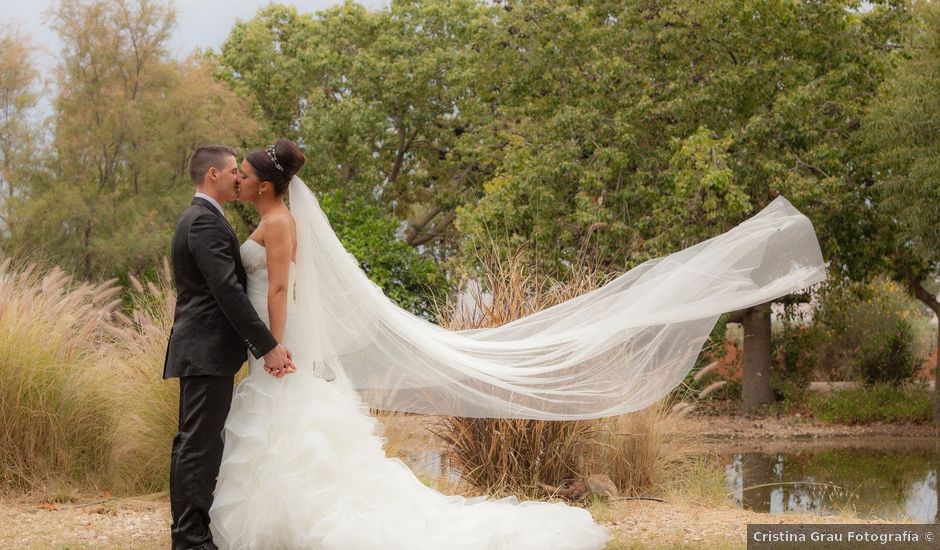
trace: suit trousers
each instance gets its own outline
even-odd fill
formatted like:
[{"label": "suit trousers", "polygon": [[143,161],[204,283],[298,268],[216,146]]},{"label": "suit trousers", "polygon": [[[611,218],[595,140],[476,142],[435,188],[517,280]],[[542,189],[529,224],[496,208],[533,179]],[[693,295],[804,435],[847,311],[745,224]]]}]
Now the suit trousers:
[{"label": "suit trousers", "polygon": [[170,492],[172,523],[171,534],[173,550],[184,550],[211,540],[211,533],[209,529],[209,511],[220,466],[223,448],[222,430],[232,402],[234,376],[180,376],[179,422],[178,431],[173,440],[170,470]]}]

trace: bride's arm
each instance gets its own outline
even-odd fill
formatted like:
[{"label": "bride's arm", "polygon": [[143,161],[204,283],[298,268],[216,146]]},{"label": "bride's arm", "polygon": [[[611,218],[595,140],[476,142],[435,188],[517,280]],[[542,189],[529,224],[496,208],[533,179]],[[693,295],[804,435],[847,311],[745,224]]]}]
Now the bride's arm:
[{"label": "bride's arm", "polygon": [[264,229],[264,239],[268,266],[269,284],[267,301],[271,332],[278,342],[283,342],[286,322],[289,272],[293,246],[290,221],[286,216],[277,216],[267,220]]}]

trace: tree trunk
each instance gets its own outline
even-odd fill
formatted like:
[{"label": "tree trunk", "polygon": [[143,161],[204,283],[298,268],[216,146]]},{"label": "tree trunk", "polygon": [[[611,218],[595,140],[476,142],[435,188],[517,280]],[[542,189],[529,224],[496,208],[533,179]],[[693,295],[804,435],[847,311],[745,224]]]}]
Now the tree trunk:
[{"label": "tree trunk", "polygon": [[[937,358],[934,365],[934,381],[933,404],[933,421],[936,426],[940,426],[940,312],[935,312],[938,322],[938,327],[936,340]],[[937,471],[937,478],[938,494],[940,494],[940,471]],[[938,515],[940,515],[940,500],[938,500]]]},{"label": "tree trunk", "polygon": [[743,315],[744,343],[744,369],[742,387],[743,411],[748,412],[755,412],[763,405],[772,403],[774,399],[771,383],[771,328],[770,303],[764,303],[745,310]]},{"label": "tree trunk", "polygon": [[[907,275],[908,283],[915,297],[933,311],[938,321],[938,327],[935,344],[937,347],[937,360],[934,365],[933,417],[933,421],[935,425],[940,426],[940,303],[935,295],[928,291],[921,281],[916,278],[911,270],[907,270]],[[940,486],[940,472],[938,472],[938,486]]]}]

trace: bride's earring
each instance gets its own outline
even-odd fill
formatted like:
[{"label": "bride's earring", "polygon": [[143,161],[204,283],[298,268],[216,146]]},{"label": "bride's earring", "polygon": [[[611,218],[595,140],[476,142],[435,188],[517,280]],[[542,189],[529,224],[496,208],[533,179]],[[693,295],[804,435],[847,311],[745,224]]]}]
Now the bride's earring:
[{"label": "bride's earring", "polygon": [[262,195],[262,189],[259,185],[259,189],[258,196],[261,197]]}]

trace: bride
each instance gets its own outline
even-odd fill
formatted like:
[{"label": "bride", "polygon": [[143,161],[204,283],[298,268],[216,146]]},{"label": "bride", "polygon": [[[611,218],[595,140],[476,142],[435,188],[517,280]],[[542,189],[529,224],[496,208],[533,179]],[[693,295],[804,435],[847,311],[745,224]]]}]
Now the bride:
[{"label": "bride", "polygon": [[249,357],[249,375],[237,386],[224,430],[224,451],[210,515],[213,540],[222,548],[459,550],[522,549],[600,549],[610,536],[585,510],[565,504],[447,496],[423,485],[401,461],[385,457],[377,421],[369,415],[369,407],[426,414],[564,420],[602,417],[639,410],[658,400],[684,379],[720,313],[763,303],[824,279],[825,269],[811,224],[782,197],[731,231],[667,257],[646,262],[596,290],[500,327],[451,332],[398,308],[372,283],[338,241],[312,192],[295,176],[305,159],[295,143],[281,138],[274,146],[250,152],[240,166],[239,199],[253,202],[262,217],[258,227],[241,246],[250,300],[277,340],[292,352],[296,370],[263,370],[264,362]]}]

